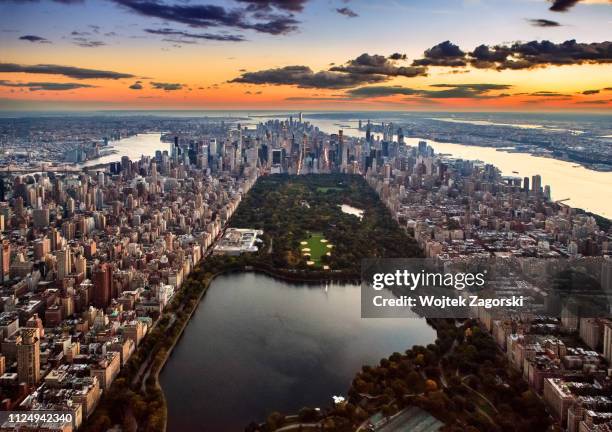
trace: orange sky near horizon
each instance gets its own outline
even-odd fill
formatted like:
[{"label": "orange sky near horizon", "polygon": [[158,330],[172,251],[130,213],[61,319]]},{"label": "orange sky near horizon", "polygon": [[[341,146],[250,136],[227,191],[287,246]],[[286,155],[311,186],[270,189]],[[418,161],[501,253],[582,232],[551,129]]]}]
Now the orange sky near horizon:
[{"label": "orange sky near horizon", "polygon": [[[85,2],[81,7],[42,1],[44,11],[36,4],[6,6],[0,25],[1,63],[24,65],[58,65],[131,74],[134,78],[108,79],[77,79],[58,74],[0,72],[0,109],[280,109],[395,110],[526,110],[609,111],[612,106],[612,63],[605,60],[597,64],[548,65],[516,70],[503,70],[428,66],[427,76],[390,76],[374,84],[362,83],[340,89],[320,88],[302,88],[292,85],[230,83],[244,72],[254,72],[296,65],[308,66],[315,72],[329,70],[332,64],[342,65],[364,53],[388,56],[395,52],[407,53],[407,59],[393,63],[406,68],[427,49],[440,42],[460,34],[464,41],[455,42],[467,52],[479,44],[508,44],[510,34],[524,34],[523,40],[540,40],[550,37],[556,44],[582,34],[581,43],[600,42],[609,20],[602,12],[610,12],[609,1],[582,2],[569,13],[560,16],[561,26],[538,29],[527,23],[525,16],[545,16],[546,1],[504,3],[509,12],[502,14],[490,8],[501,4],[494,0],[458,3],[447,0],[440,0],[440,9],[413,6],[421,2],[399,2],[396,8],[354,0],[350,6],[367,16],[365,23],[360,16],[352,20],[333,13],[333,8],[344,3],[338,0],[331,10],[323,0],[302,0],[304,11],[290,13],[304,21],[299,29],[286,35],[246,34],[247,42],[208,42],[201,44],[184,39],[175,43],[142,34],[151,28],[169,28],[186,33],[200,33],[212,31],[178,26],[173,23],[156,23],[104,2]],[[434,94],[442,85],[480,85],[484,83],[508,87],[465,97],[448,97]],[[397,86],[423,94],[359,97],[350,95],[351,89],[369,86]],[[41,83],[82,85],[86,88],[42,90],[35,89]],[[481,13],[483,20],[463,23],[456,29],[446,24],[463,15],[470,17]],[[101,39],[100,47],[84,48],[76,43],[74,33],[89,40]],[[405,12],[413,21],[410,28],[393,27],[392,21]],[[380,29],[375,39],[360,30],[360,25]],[[98,13],[108,27],[98,31],[93,24]],[[41,43],[23,41],[23,34],[45,37]],[[166,90],[153,88],[155,83],[171,83],[178,89]],[[46,14],[57,14],[57,22],[46,21]],[[136,81],[140,81],[141,90],[129,89]],[[480,40],[485,29],[489,30],[488,38]],[[76,17],[64,16],[67,11],[74,12]],[[423,24],[419,14],[431,20]],[[448,30],[441,36],[440,28]]]},{"label": "orange sky near horizon", "polygon": [[[345,98],[345,89],[311,89],[285,85],[258,85],[231,83],[214,79],[210,76],[200,80],[193,70],[175,74],[162,69],[156,71],[157,81],[184,83],[184,89],[170,91],[154,89],[143,79],[143,90],[132,90],[128,87],[139,79],[101,80],[79,80],[35,74],[6,74],[1,78],[16,82],[47,82],[88,84],[96,87],[57,92],[19,88],[0,87],[0,98],[14,98],[23,101],[37,101],[58,102],[67,105],[80,103],[93,107],[97,103],[102,107],[112,108],[119,106],[147,109],[273,109],[289,107],[303,107],[307,109],[365,109],[465,110],[476,108],[502,110],[604,110],[612,107],[612,91],[604,89],[609,85],[612,68],[607,65],[583,65],[579,66],[556,66],[531,70],[497,72],[472,69],[467,73],[449,74],[442,68],[438,68],[427,77],[395,78],[383,84],[422,89],[431,89],[428,84],[434,76],[437,82],[452,84],[465,84],[480,82],[510,84],[512,89],[495,91],[491,95],[507,93],[512,96],[485,99],[451,98],[422,100],[399,95],[370,98]],[[544,91],[561,93],[567,96],[529,96],[525,94]],[[232,68],[228,66],[227,71],[216,70],[215,76],[231,76]],[[116,70],[133,72],[133,68],[114,65]],[[586,90],[600,90],[599,93],[588,95],[581,94]],[[592,104],[588,102],[606,100],[606,104],[598,102]],[[93,68],[100,67],[94,63],[86,66]],[[238,76],[241,72],[235,71],[233,76]]]}]

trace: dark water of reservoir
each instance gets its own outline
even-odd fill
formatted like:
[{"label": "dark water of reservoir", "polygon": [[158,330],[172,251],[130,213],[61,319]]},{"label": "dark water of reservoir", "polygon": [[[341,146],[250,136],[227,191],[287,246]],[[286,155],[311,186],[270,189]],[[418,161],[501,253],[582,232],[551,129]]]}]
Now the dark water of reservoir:
[{"label": "dark water of reservoir", "polygon": [[345,395],[353,377],[363,364],[374,364],[395,351],[403,352],[414,344],[426,345],[434,341],[436,332],[422,319],[360,319],[360,287],[356,285],[294,285],[251,272],[221,276],[214,281],[177,345],[160,378],[167,401],[169,414],[168,432],[204,431],[209,432],[242,431],[250,421],[263,421],[272,410],[295,414],[302,406],[321,407],[331,406],[333,395]]}]

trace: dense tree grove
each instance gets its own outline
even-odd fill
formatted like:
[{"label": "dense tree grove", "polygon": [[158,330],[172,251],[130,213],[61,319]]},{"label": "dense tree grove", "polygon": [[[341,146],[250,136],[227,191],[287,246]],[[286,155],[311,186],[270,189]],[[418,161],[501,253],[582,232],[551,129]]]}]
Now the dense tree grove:
[{"label": "dense tree grove", "polygon": [[[348,397],[346,401],[318,413],[306,408],[301,409],[297,419],[292,421],[306,423],[317,419],[323,430],[341,432],[355,430],[374,414],[379,413],[388,418],[407,407],[416,406],[428,412],[444,423],[443,432],[513,432],[552,431],[552,423],[542,401],[531,391],[519,373],[510,369],[506,358],[496,345],[492,337],[478,326],[476,321],[468,320],[459,325],[455,320],[428,320],[437,330],[436,342],[427,346],[414,346],[403,353],[396,352],[373,366],[366,365],[356,374],[348,391]],[[287,418],[276,411],[271,417],[275,420],[259,425],[253,423],[247,428],[247,432],[271,432],[288,423]]]},{"label": "dense tree grove", "polygon": [[[362,259],[380,257],[399,258],[420,256],[421,252],[414,239],[401,229],[377,196],[361,176],[341,174],[320,174],[303,176],[273,175],[260,178],[241,204],[230,222],[235,227],[263,229],[265,244],[258,255],[262,261],[276,268],[306,268],[306,260],[299,251],[300,242],[307,238],[309,232],[320,232],[334,246],[330,257],[325,256],[323,261],[333,269],[359,274]],[[341,211],[342,203],[363,210],[363,219]]]}]

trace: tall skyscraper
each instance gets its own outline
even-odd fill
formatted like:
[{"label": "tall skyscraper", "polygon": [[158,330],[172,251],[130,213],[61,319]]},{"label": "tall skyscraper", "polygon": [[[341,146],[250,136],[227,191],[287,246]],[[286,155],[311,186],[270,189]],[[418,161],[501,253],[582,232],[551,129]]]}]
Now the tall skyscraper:
[{"label": "tall skyscraper", "polygon": [[105,185],[105,175],[103,171],[98,171],[97,176],[97,182],[99,187],[104,187]]},{"label": "tall skyscraper", "polygon": [[131,162],[128,156],[122,156],[121,161],[121,171],[127,175],[130,175],[131,171]]},{"label": "tall skyscraper", "polygon": [[418,144],[418,154],[423,156],[427,154],[427,142],[425,141],[419,141]]},{"label": "tall skyscraper", "polygon": [[66,248],[57,252],[57,275],[59,280],[61,280],[65,277],[71,272],[72,266],[71,251]]},{"label": "tall skyscraper", "polygon": [[18,376],[19,382],[24,382],[31,386],[36,385],[40,379],[40,342],[37,328],[22,328],[21,333],[22,339],[20,344],[17,345],[17,356]]},{"label": "tall skyscraper", "polygon": [[343,130],[339,130],[338,139],[339,139],[340,163],[341,168],[341,172],[346,172],[347,168],[348,160],[348,147],[345,143],[343,134]]},{"label": "tall skyscraper", "polygon": [[9,240],[2,240],[1,248],[0,265],[0,282],[3,282],[9,278],[10,266],[10,258],[11,248]]},{"label": "tall skyscraper", "polygon": [[533,176],[532,177],[532,191],[536,194],[542,194],[541,177],[540,175],[535,175]]},{"label": "tall skyscraper", "polygon": [[96,268],[93,273],[94,287],[93,302],[96,307],[105,308],[110,304],[112,293],[112,268],[108,263],[103,263]]}]

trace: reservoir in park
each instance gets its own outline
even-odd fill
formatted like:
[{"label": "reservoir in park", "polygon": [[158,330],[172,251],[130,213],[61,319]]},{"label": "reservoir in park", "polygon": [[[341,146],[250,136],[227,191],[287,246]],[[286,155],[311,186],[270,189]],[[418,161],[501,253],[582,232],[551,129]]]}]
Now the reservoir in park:
[{"label": "reservoir in park", "polygon": [[242,431],[250,421],[264,421],[270,412],[297,413],[301,407],[329,407],[334,395],[345,395],[355,374],[365,364],[373,365],[394,352],[403,352],[415,344],[426,345],[435,342],[435,332],[424,319],[416,318],[361,318],[361,286],[352,284],[294,284],[253,273],[239,273],[220,276],[213,281],[164,368],[160,380],[168,405],[168,431]]}]

